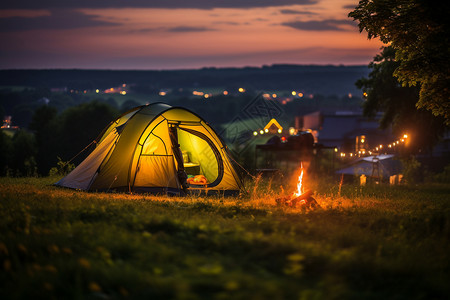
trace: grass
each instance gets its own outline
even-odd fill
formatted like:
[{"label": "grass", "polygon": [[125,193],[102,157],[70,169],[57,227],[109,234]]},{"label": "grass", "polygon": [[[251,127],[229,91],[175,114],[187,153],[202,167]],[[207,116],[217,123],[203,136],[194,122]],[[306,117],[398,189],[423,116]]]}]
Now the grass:
[{"label": "grass", "polygon": [[306,182],[316,193],[315,198],[323,208],[312,211],[297,208],[276,206],[274,201],[282,192],[277,182],[260,180],[255,187],[249,187],[250,195],[239,198],[192,197],[173,198],[144,195],[86,193],[50,186],[57,178],[0,178],[0,298],[5,299],[49,298],[62,299],[441,299],[450,296],[450,185],[400,186],[369,185],[364,187],[344,185],[339,194],[337,181]]}]

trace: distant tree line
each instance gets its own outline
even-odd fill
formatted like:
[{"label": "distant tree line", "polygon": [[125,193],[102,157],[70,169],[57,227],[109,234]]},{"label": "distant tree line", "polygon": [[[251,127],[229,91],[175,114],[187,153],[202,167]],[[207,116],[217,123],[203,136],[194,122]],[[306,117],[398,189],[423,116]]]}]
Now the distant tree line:
[{"label": "distant tree line", "polygon": [[58,158],[63,161],[68,161],[75,157],[72,162],[76,164],[86,157],[88,151],[76,157],[80,150],[91,143],[108,123],[118,116],[118,111],[107,104],[94,101],[69,108],[58,115],[56,108],[44,105],[36,109],[33,115],[28,129],[21,129],[12,136],[0,130],[0,176],[21,176],[48,175],[51,168],[57,166]]}]

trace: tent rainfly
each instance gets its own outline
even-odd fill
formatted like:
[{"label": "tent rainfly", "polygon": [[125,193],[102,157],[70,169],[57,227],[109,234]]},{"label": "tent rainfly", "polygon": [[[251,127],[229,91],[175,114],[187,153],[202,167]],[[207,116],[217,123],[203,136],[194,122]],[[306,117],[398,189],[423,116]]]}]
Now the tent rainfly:
[{"label": "tent rainfly", "polygon": [[214,131],[204,120],[194,113],[184,108],[175,107],[162,103],[155,103],[134,108],[123,114],[109,125],[103,132],[97,140],[96,147],[85,160],[78,165],[74,170],[54,185],[88,191],[106,191],[139,192],[161,194],[182,195],[189,192],[232,194],[238,193],[242,189],[242,184],[229,159],[227,150],[225,145]]}]

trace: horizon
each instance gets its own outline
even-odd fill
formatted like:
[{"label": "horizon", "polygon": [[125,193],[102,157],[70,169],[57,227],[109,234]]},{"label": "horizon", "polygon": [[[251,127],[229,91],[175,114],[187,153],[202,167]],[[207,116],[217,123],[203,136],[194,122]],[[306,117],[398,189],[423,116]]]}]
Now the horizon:
[{"label": "horizon", "polygon": [[364,65],[365,64],[346,65],[342,64],[322,64],[324,65],[316,64],[270,64],[272,65],[251,66],[229,67],[223,67],[209,66],[196,68],[170,69],[119,69],[99,68],[95,69],[81,68],[8,68],[0,68],[0,71],[64,71],[198,71],[210,69],[224,70],[229,69],[259,69],[277,67],[281,66],[296,67],[337,67],[335,68],[344,67],[368,67],[368,64]]},{"label": "horizon", "polygon": [[20,0],[0,4],[0,37],[3,42],[0,48],[0,69],[64,69],[115,70],[187,70],[207,68],[238,68],[285,64],[304,65],[368,65],[379,51],[382,44],[378,39],[368,40],[365,34],[360,34],[355,22],[346,16],[358,4],[357,0],[283,0],[273,4],[270,0],[255,1],[219,0],[215,1],[197,0],[186,2],[178,0],[162,1],[158,0],[150,1],[135,0],[123,1],[72,1],[56,2],[49,0],[37,2],[29,0]]}]

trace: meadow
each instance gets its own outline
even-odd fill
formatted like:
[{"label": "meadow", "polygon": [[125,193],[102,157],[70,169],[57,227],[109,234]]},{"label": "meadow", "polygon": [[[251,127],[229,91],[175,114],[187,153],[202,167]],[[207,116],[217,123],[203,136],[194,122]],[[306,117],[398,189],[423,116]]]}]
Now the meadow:
[{"label": "meadow", "polygon": [[369,185],[362,187],[345,183],[340,189],[338,182],[323,179],[307,182],[321,208],[313,210],[297,207],[278,206],[274,200],[283,193],[276,182],[261,181],[248,185],[248,194],[234,198],[212,197],[167,197],[106,193],[90,193],[58,188],[51,185],[58,178],[0,178],[0,299],[279,299],[448,299],[450,292],[450,184],[434,184],[407,186]]}]

